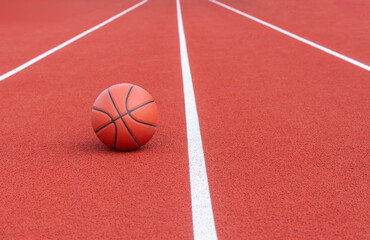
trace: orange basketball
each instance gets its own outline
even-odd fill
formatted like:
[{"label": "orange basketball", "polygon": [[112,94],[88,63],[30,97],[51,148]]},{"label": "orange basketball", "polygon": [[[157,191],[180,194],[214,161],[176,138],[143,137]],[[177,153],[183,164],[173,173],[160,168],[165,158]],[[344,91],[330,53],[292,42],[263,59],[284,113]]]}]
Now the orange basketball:
[{"label": "orange basketball", "polygon": [[106,145],[114,149],[127,151],[136,149],[145,144],[151,139],[155,132],[158,118],[158,113],[157,106],[152,96],[145,90],[138,86],[130,84],[117,84],[106,89],[99,95],[94,103],[92,111],[92,126],[98,138]]}]

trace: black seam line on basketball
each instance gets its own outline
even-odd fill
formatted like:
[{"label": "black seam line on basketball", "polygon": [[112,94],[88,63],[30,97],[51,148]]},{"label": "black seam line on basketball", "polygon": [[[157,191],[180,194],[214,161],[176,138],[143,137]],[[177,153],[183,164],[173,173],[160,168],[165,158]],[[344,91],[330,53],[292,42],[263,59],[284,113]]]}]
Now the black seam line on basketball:
[{"label": "black seam line on basketball", "polygon": [[106,112],[102,110],[98,109],[94,107],[93,106],[93,110],[99,111],[105,114],[110,118],[111,118],[112,122],[113,120],[114,119],[110,116],[111,115]]},{"label": "black seam line on basketball", "polygon": [[119,115],[119,117],[113,120],[113,118],[111,118],[113,122],[114,121],[115,121],[120,118],[123,119],[121,118],[129,113],[126,113],[122,115],[120,113],[118,109],[115,104],[115,102],[114,102],[110,92],[109,88],[107,89],[111,100],[116,110]]},{"label": "black seam line on basketball", "polygon": [[[129,114],[127,113],[123,114],[122,117],[118,117],[115,119],[114,119],[107,113],[99,109],[95,108],[93,108],[94,110],[102,112],[108,115],[111,119],[112,120],[100,128],[96,131],[95,131],[96,133],[103,129],[105,127],[112,123],[113,123],[119,119]],[[154,102],[155,101],[152,101],[148,102],[138,107],[137,107],[130,111],[131,112],[132,112],[150,103]]]},{"label": "black seam line on basketball", "polygon": [[114,149],[116,149],[117,133],[118,131],[117,132],[117,127],[115,122],[113,122],[113,123],[115,127],[115,136],[114,145]]},{"label": "black seam line on basketball", "polygon": [[96,133],[97,133],[105,127],[112,123],[114,124],[115,130],[115,136],[114,145],[114,149],[116,149],[117,132],[117,127],[115,121],[118,119],[113,120],[113,119],[109,114],[102,110],[98,109],[94,107],[93,106],[93,110],[99,111],[104,113],[110,118],[111,118],[112,121],[102,127],[95,132]]},{"label": "black seam line on basketball", "polygon": [[139,146],[141,146],[136,140],[126,124],[123,119],[123,116],[127,115],[127,113],[123,114],[125,115],[122,115],[122,117],[119,117],[113,120],[112,122],[115,124],[115,121],[119,119],[121,119],[128,131],[134,140],[137,144]]},{"label": "black seam line on basketball", "polygon": [[120,117],[122,117],[117,107],[116,106],[114,101],[111,95],[109,88],[107,89],[108,91],[108,93],[113,104],[116,110]]},{"label": "black seam line on basketball", "polygon": [[120,113],[111,95],[109,88],[107,89],[108,91],[108,93],[115,108],[126,128],[130,134],[131,136],[139,147],[141,146],[136,140],[132,134],[128,127],[124,121],[122,117],[123,117]]},{"label": "black seam line on basketball", "polygon": [[136,143],[139,147],[141,146],[137,141],[131,132],[123,119],[124,118],[121,118],[123,123],[124,123],[125,126],[131,136]]},{"label": "black seam line on basketball", "polygon": [[115,134],[114,149],[116,148],[117,131],[117,127],[115,122],[113,121],[110,122],[99,129],[94,133],[97,133],[104,128],[112,123],[114,124],[115,130]]},{"label": "black seam line on basketball", "polygon": [[107,113],[99,109],[93,108],[95,110],[105,113],[110,117],[112,121],[111,121],[102,127],[100,128],[96,131],[94,132],[97,133],[102,130],[102,129],[106,127],[112,123],[114,124],[115,130],[115,134],[114,149],[116,148],[117,131],[117,127],[115,121],[116,120],[118,119],[113,120],[113,118]]},{"label": "black seam line on basketball", "polygon": [[128,111],[127,113],[130,113],[146,105],[154,102],[154,100],[150,101],[139,106],[133,109]]},{"label": "black seam line on basketball", "polygon": [[129,114],[132,119],[137,122],[142,124],[154,127],[158,127],[155,125],[151,124],[140,121],[136,119],[130,114]]},{"label": "black seam line on basketball", "polygon": [[[103,113],[107,115],[111,120],[110,122],[100,128],[96,131],[94,132],[97,133],[101,130],[107,126],[112,123],[114,123],[115,119],[114,121],[113,118],[106,112],[102,110],[98,109],[94,107],[93,106],[93,110],[95,110]],[[115,128],[116,130],[116,125]]]},{"label": "black seam line on basketball", "polygon": [[154,125],[148,123],[142,122],[134,118],[131,114],[132,112],[146,105],[154,102],[154,100],[152,101],[148,101],[150,102],[145,103],[142,105],[133,109],[134,110],[129,110],[127,113],[134,121],[147,125],[155,127],[156,127],[158,126]]},{"label": "black seam line on basketball", "polygon": [[[148,125],[154,127],[156,127],[156,125],[151,124],[143,122],[140,121],[134,118],[131,114],[131,112],[134,110],[130,111],[129,112],[128,105],[128,99],[132,89],[133,89],[134,85],[132,85],[127,95],[125,103],[126,110],[129,115],[133,120],[142,124]],[[144,104],[141,106],[140,107],[144,106],[145,105],[151,103],[149,102],[145,104]],[[150,101],[153,102],[155,101]],[[138,108],[134,109],[135,110]]]},{"label": "black seam line on basketball", "polygon": [[122,117],[119,117],[115,119],[113,119],[109,122],[100,128],[96,131],[95,132],[95,133],[99,133],[98,132],[112,123],[116,123],[114,122],[116,121],[126,115],[128,114],[126,112],[123,116],[122,114]]},{"label": "black seam line on basketball", "polygon": [[106,124],[94,132],[97,133],[98,133],[98,132],[112,123],[114,123],[114,121],[110,121],[110,122]]}]

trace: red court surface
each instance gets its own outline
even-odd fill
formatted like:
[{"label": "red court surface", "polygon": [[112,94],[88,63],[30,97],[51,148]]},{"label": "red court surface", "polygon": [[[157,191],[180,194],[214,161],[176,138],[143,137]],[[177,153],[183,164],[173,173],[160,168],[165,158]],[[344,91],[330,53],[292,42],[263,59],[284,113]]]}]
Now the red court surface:
[{"label": "red court surface", "polygon": [[0,15],[0,74],[3,74],[11,69],[16,67],[33,58],[41,53],[50,49],[70,38],[101,22],[140,1],[137,0],[110,0],[108,5],[104,1],[90,0],[63,0],[65,1],[49,0],[11,1],[1,0]]},{"label": "red court surface", "polygon": [[[198,207],[191,201],[195,191],[189,180],[189,137],[183,88],[184,56],[180,51],[176,0],[150,0],[141,6],[0,82],[0,239],[216,239],[195,234],[194,220]],[[217,239],[366,239],[370,237],[369,173],[370,169],[370,76],[369,71],[342,60],[246,18],[206,0],[181,0],[181,8],[204,155]],[[21,7],[2,0],[0,23],[0,76],[65,41],[134,5],[140,1],[47,1],[33,0]],[[359,2],[325,0],[299,4],[292,1],[245,1],[223,0],[224,3],[365,64],[369,64],[370,41],[366,13],[370,8],[364,0]],[[110,86],[122,82],[132,83],[146,89],[154,98],[158,106],[159,118],[158,129],[152,140],[137,151],[119,152],[105,147],[96,137],[90,122],[91,107],[99,93]]]},{"label": "red court surface", "polygon": [[[143,238],[148,235],[157,238],[168,235],[186,239],[192,236],[191,209],[183,96],[181,82],[181,69],[179,57],[175,3],[170,1],[162,2],[152,1],[130,13],[22,71],[1,83],[0,92],[1,126],[0,199],[1,212],[0,225],[0,238],[18,239],[27,238],[71,238],[75,239],[102,238]],[[90,118],[91,107],[98,94],[104,89],[118,82],[132,82],[148,90],[156,100],[160,114],[158,132],[148,144],[138,151],[125,153],[116,152],[108,149],[98,141],[91,127]]]},{"label": "red court surface", "polygon": [[199,113],[214,212],[219,239],[275,238],[282,239],[320,238],[329,239],[336,236],[361,238],[368,232],[369,206],[368,176],[369,150],[369,131],[370,113],[369,109],[370,91],[369,73],[272,30],[250,21],[208,2],[197,3],[197,9],[193,8],[197,0],[183,2],[183,13],[185,28],[187,32],[188,49]]},{"label": "red court surface", "polygon": [[221,2],[252,15],[286,30],[336,51],[369,65],[370,63],[369,48],[370,16],[369,12],[370,6],[370,1],[364,0],[357,0],[353,1],[349,0],[314,0],[303,2],[291,0],[277,1],[261,0],[257,1],[241,0],[222,0]]}]

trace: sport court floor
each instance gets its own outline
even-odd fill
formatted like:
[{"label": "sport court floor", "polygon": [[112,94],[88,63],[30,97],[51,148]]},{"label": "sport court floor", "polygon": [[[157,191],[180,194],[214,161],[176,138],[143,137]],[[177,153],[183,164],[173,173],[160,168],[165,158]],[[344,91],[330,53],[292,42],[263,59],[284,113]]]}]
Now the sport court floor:
[{"label": "sport court floor", "polygon": [[[111,0],[107,1],[89,0],[22,0],[18,1],[0,0],[0,239],[274,239],[370,239],[369,173],[370,169],[370,2],[366,0],[314,0],[305,2],[289,0],[272,1],[264,0]],[[107,149],[96,137],[91,127],[90,118],[91,107],[97,95],[108,86],[123,82],[135,83],[149,91],[157,102],[159,110],[158,129],[152,140],[137,152],[119,152]]]}]

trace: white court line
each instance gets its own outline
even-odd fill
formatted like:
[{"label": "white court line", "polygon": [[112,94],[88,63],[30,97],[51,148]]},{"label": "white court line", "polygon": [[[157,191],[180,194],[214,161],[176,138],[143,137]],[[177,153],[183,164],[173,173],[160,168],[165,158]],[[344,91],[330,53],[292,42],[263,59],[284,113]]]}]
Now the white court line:
[{"label": "white court line", "polygon": [[355,60],[341,54],[322,46],[308,40],[304,38],[298,36],[285,30],[266,22],[250,15],[231,7],[225,4],[219,2],[215,0],[209,0],[209,1],[227,9],[245,17],[264,25],[277,31],[295,39],[309,45],[325,52],[350,63],[364,69],[368,71],[370,71],[370,66],[367,65]]},{"label": "white court line", "polygon": [[149,0],[143,0],[143,1],[125,10],[118,14],[99,24],[91,28],[72,38],[53,48],[32,59],[16,68],[0,76],[0,81],[1,81],[28,67],[33,64],[37,62],[51,54],[72,43],[90,33],[96,30],[109,23],[127,13],[142,5],[148,1]]},{"label": "white court line", "polygon": [[194,239],[197,240],[212,240],[217,238],[213,214],[209,189],[206,169],[200,130],[195,99],[189,62],[186,43],[181,11],[180,2],[181,1],[177,0],[177,14],[181,61],[184,95],[186,118],[188,149],[190,180],[192,208],[193,229]]}]

